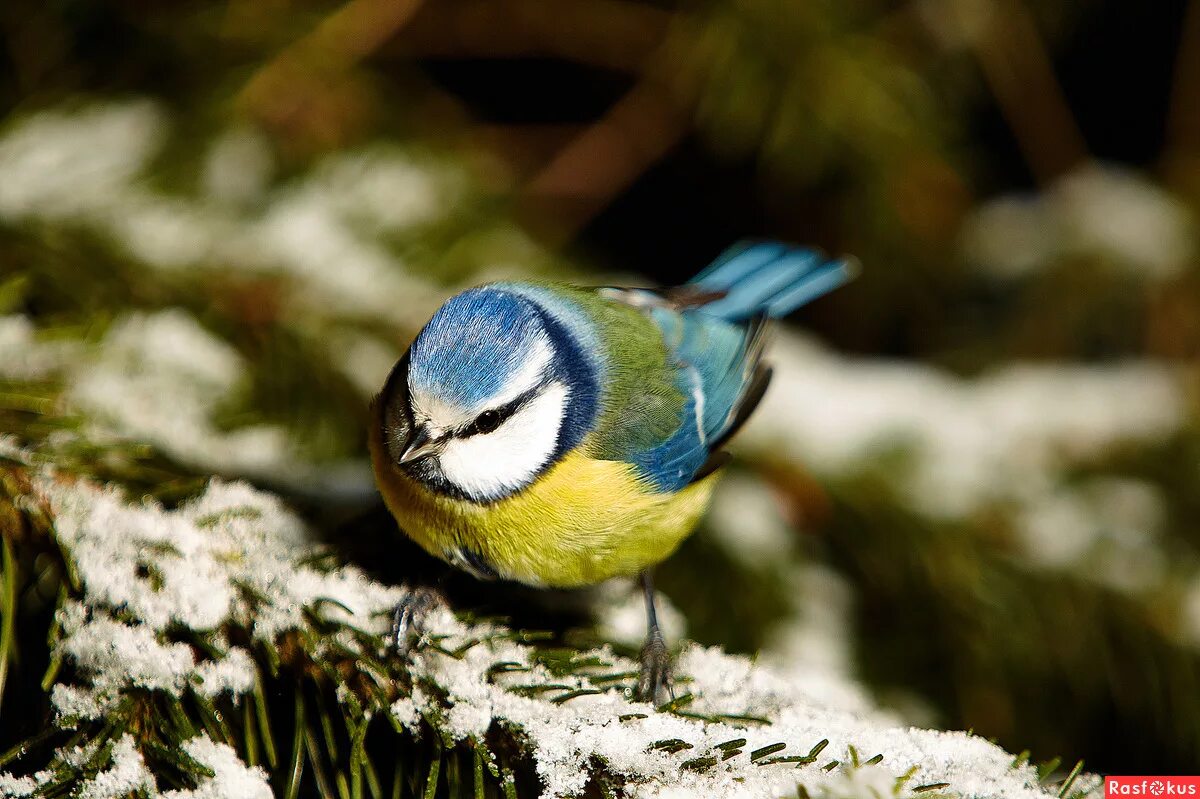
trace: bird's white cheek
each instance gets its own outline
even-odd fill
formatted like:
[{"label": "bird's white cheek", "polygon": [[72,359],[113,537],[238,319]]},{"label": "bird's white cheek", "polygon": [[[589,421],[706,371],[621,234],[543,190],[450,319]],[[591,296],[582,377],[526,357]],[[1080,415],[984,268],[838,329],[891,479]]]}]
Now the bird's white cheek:
[{"label": "bird's white cheek", "polygon": [[531,481],[547,463],[554,452],[568,397],[568,388],[555,382],[491,433],[452,440],[440,455],[440,466],[445,477],[470,497],[482,499],[496,498],[521,488]]}]

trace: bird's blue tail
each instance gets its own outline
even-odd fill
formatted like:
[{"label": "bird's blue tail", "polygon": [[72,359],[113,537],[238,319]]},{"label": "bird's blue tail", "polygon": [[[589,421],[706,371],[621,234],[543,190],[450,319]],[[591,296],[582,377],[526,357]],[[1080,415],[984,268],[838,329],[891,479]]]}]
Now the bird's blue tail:
[{"label": "bird's blue tail", "polygon": [[731,321],[738,321],[761,315],[780,317],[846,283],[857,274],[857,261],[843,259],[829,259],[817,250],[789,246],[775,242],[764,243],[753,242],[734,245],[687,284],[703,292],[723,293],[722,297],[702,306],[703,312]]}]

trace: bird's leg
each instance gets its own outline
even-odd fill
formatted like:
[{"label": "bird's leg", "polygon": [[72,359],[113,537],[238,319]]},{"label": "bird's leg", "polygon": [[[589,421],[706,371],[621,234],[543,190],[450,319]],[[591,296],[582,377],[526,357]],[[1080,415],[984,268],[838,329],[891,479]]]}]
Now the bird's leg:
[{"label": "bird's leg", "polygon": [[670,657],[658,623],[655,602],[655,593],[650,570],[646,569],[640,577],[646,604],[648,627],[646,640],[640,654],[640,672],[638,690],[638,699],[658,705],[666,701],[665,694],[674,700],[674,691],[671,679],[671,670]]},{"label": "bird's leg", "polygon": [[413,645],[423,634],[425,620],[431,610],[442,602],[442,597],[435,589],[427,587],[411,588],[394,609],[390,641],[396,653],[402,657],[407,657],[412,650]]}]

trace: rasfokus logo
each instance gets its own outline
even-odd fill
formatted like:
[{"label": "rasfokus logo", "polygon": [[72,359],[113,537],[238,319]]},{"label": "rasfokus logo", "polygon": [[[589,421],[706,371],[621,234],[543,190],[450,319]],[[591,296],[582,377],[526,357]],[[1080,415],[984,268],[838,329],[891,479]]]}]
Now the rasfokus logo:
[{"label": "rasfokus logo", "polygon": [[1200,799],[1200,776],[1107,776],[1105,780],[1105,799],[1117,797],[1147,797],[1151,799],[1158,797],[1196,797]]}]

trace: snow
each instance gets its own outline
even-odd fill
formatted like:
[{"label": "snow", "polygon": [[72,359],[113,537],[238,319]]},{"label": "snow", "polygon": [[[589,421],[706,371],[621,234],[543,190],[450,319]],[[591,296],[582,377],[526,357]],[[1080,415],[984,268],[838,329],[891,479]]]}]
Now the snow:
[{"label": "snow", "polygon": [[51,376],[65,364],[79,348],[71,342],[42,340],[30,319],[21,315],[0,315],[0,378],[12,380],[35,380]]},{"label": "snow", "polygon": [[262,197],[268,188],[275,169],[274,158],[270,143],[264,134],[250,127],[236,127],[225,131],[216,137],[210,145],[203,165],[202,184],[205,193],[218,202],[235,205],[249,203]]},{"label": "snow", "polygon": [[[357,487],[370,482],[363,478],[365,461],[315,463],[298,452],[292,435],[280,425],[257,424],[226,430],[215,421],[219,411],[229,406],[248,385],[251,377],[244,359],[229,343],[206,329],[192,316],[178,307],[151,312],[129,312],[117,318],[99,340],[91,344],[52,338],[22,315],[0,316],[0,380],[56,379],[63,383],[62,398],[68,410],[86,417],[86,437],[101,442],[116,437],[152,445],[181,464],[199,471],[269,479],[276,483],[303,485],[318,479],[329,486],[343,479]],[[347,333],[326,338],[324,346],[342,346],[341,358],[331,358],[368,398],[376,392],[399,353],[375,337]]]},{"label": "snow", "polygon": [[[268,146],[255,131],[235,127],[214,138],[196,195],[165,192],[145,181],[144,172],[168,139],[170,118],[158,104],[142,100],[45,111],[11,125],[0,139],[0,220],[32,220],[81,225],[108,239],[149,268],[167,270],[219,269],[289,278],[293,289],[285,298],[296,318],[339,316],[403,326],[431,314],[440,302],[441,290],[406,267],[405,261],[378,240],[443,218],[465,188],[465,177],[431,156],[417,156],[397,148],[372,148],[332,155],[307,174],[273,190],[269,185],[274,168]],[[252,212],[245,207],[250,200],[259,202]]]},{"label": "snow", "polygon": [[1195,648],[1200,648],[1200,575],[1196,575],[1191,579],[1190,584],[1186,588],[1182,603],[1181,616],[1182,632],[1186,640]]},{"label": "snow", "polygon": [[[53,700],[61,715],[93,718],[103,714],[121,689],[130,685],[179,693],[189,684],[208,696],[223,692],[244,693],[254,685],[255,665],[246,650],[232,646],[217,660],[198,662],[189,645],[167,641],[167,629],[175,623],[204,633],[230,621],[251,629],[257,638],[274,641],[282,632],[303,625],[303,609],[323,597],[338,603],[322,605],[324,615],[383,632],[387,614],[402,594],[401,589],[375,584],[350,567],[328,572],[297,566],[294,560],[307,550],[304,526],[275,499],[244,484],[212,481],[203,495],[175,511],[148,502],[130,503],[117,491],[42,479],[41,490],[54,511],[59,539],[71,554],[84,589],[84,603],[67,602],[60,615],[64,636],[59,646],[88,674],[90,686],[55,686]],[[252,606],[239,585],[271,600],[265,607]],[[133,621],[119,621],[102,610],[119,607]]]},{"label": "snow", "polygon": [[1182,379],[1168,366],[1143,360],[1099,365],[1009,365],[970,381],[931,367],[912,363],[840,357],[793,333],[778,336],[769,355],[776,370],[771,389],[735,444],[802,464],[828,477],[870,467],[881,454],[900,447],[913,459],[896,483],[916,507],[935,517],[961,517],[985,503],[1016,501],[1043,493],[1054,485],[1058,471],[1069,462],[1096,456],[1117,443],[1158,441],[1181,428],[1187,416]]},{"label": "snow", "polygon": [[36,790],[40,783],[34,776],[28,776],[16,777],[7,773],[0,772],[0,796],[17,799],[31,795]]},{"label": "snow", "polygon": [[1023,508],[1015,520],[1018,539],[1029,562],[1037,567],[1055,569],[1077,568],[1085,576],[1117,590],[1133,593],[1161,584],[1166,574],[1167,566],[1159,538],[1167,514],[1160,489],[1142,482],[1125,478],[1104,477],[1091,479],[1060,488]]},{"label": "snow", "polygon": [[[955,794],[983,797],[1040,797],[1051,795],[1039,787],[1030,767],[1011,768],[1013,756],[975,736],[907,728],[876,710],[844,707],[837,696],[823,694],[802,682],[788,679],[747,659],[697,647],[688,648],[679,659],[677,672],[690,678],[685,689],[698,697],[687,709],[703,713],[744,714],[766,717],[770,724],[741,726],[656,712],[652,707],[631,702],[618,692],[585,695],[560,703],[522,696],[510,690],[514,685],[553,681],[584,690],[594,685],[584,676],[556,679],[533,661],[526,646],[495,640],[473,647],[459,660],[428,649],[414,655],[414,672],[446,691],[446,708],[424,700],[429,715],[445,714],[444,730],[457,739],[480,735],[495,720],[520,730],[532,748],[546,797],[572,796],[582,790],[588,779],[588,764],[598,758],[612,772],[632,782],[635,796],[701,795],[763,797],[791,794],[800,781],[812,791],[840,790],[850,779],[878,779],[871,774],[857,778],[852,769],[823,771],[832,760],[848,761],[851,745],[866,759],[883,754],[881,768],[893,782],[913,766],[919,766],[912,785],[949,780]],[[830,741],[815,763],[798,769],[794,764],[750,763],[749,751],[783,741],[788,746],[774,755],[804,755],[825,738]],[[738,738],[747,739],[741,753],[705,770],[682,769],[683,762],[722,751],[716,745]],[[465,629],[446,613],[435,620],[445,649],[480,631]],[[502,661],[522,663],[531,670],[486,679],[490,665]],[[604,673],[633,669],[635,664],[602,651],[593,654],[610,662]],[[691,746],[672,753],[654,744],[676,738]],[[644,713],[646,718],[620,717],[633,713]]]},{"label": "snow", "polygon": [[849,695],[862,697],[862,689],[854,682],[853,655],[854,628],[852,613],[854,598],[853,590],[849,583],[835,571],[818,563],[801,562],[790,566],[784,577],[792,605],[790,614],[779,622],[766,637],[768,642],[759,658],[780,670],[790,669],[798,679],[829,681],[828,690],[834,690],[835,684]]},{"label": "snow", "polygon": [[376,336],[349,332],[337,332],[326,337],[327,350],[329,354],[329,362],[345,376],[363,397],[371,398],[379,393],[392,369],[402,356],[402,352],[396,343],[388,342]]},{"label": "snow", "polygon": [[71,111],[49,110],[32,115],[11,126],[0,140],[0,218],[19,220],[81,220],[100,213],[133,181],[165,142],[165,115],[157,105],[144,99],[127,102],[87,105]]},{"label": "snow", "polygon": [[811,685],[820,685],[822,691],[838,695],[846,707],[865,707],[868,703],[862,688],[854,681],[853,657],[852,588],[842,577],[827,567],[795,556],[798,533],[784,516],[782,504],[769,487],[747,475],[735,472],[726,476],[717,488],[705,530],[733,558],[752,571],[773,571],[772,579],[782,580],[790,606],[788,612],[772,626],[759,659],[792,679]]},{"label": "snow", "polygon": [[214,777],[204,779],[197,788],[165,791],[161,795],[161,799],[273,799],[266,773],[260,767],[248,767],[240,759],[235,751],[227,745],[214,742],[206,736],[200,735],[185,742],[183,746],[185,753],[214,772]]},{"label": "snow", "polygon": [[[528,744],[547,797],[569,796],[582,789],[596,760],[633,785],[633,795],[777,796],[792,793],[799,780],[815,795],[841,796],[861,786],[881,785],[919,767],[910,785],[948,781],[957,795],[1017,799],[1047,796],[1029,767],[1011,768],[1012,756],[978,737],[910,728],[839,685],[697,646],[687,647],[678,659],[679,689],[696,697],[685,710],[710,716],[708,720],[668,713],[631,701],[620,687],[591,677],[636,670],[636,664],[605,649],[582,653],[607,663],[564,678],[551,674],[528,645],[514,642],[503,627],[463,623],[441,606],[427,619],[426,632],[450,652],[473,640],[460,659],[423,646],[412,655],[411,672],[418,689],[392,706],[393,716],[411,729],[422,716],[453,740],[479,736],[496,723],[511,727]],[[238,624],[263,641],[305,624],[303,607],[381,634],[404,589],[376,584],[349,566],[325,572],[300,562],[312,551],[301,523],[272,496],[243,484],[213,481],[201,497],[172,511],[74,480],[61,482],[48,473],[39,478],[36,488],[51,508],[64,548],[76,565],[83,587],[83,601],[63,608],[61,650],[77,664],[84,684],[55,686],[54,701],[64,715],[89,707],[100,711],[129,685],[177,693],[192,685],[205,693],[249,690],[255,667],[247,652],[229,647],[224,657],[199,663],[190,647],[170,641],[169,625],[181,622],[203,633],[222,623]],[[263,772],[245,766],[232,749],[199,737],[188,742],[186,751],[217,774],[193,790],[163,792],[164,799],[270,796]],[[140,757],[124,748],[116,752],[95,795],[141,779]],[[750,762],[750,751],[782,741],[788,746],[774,756],[804,755],[824,739],[830,742],[813,764]],[[682,769],[683,762],[724,752],[715,746],[737,738],[748,739],[740,752],[707,768]],[[849,762],[851,745],[864,760],[883,754],[879,767],[823,769],[832,761]],[[525,696],[521,684],[563,684],[565,688]],[[234,586],[244,583],[265,601],[251,608]],[[495,674],[491,667],[502,660],[524,665],[527,671]],[[654,744],[678,738],[690,747],[676,752]],[[555,703],[570,689],[606,689]],[[711,719],[729,714],[761,717],[765,722]],[[0,776],[21,791],[27,783]],[[160,590],[145,590],[152,578]]]},{"label": "snow", "polygon": [[211,697],[226,691],[236,694],[243,694],[252,690],[254,683],[255,665],[250,655],[245,649],[233,647],[227,650],[223,658],[218,661],[208,661],[201,663],[194,669],[193,673],[198,683],[193,687],[204,695]]},{"label": "snow", "polygon": [[330,158],[321,164],[305,184],[315,194],[327,199],[338,217],[369,226],[377,232],[396,232],[437,220],[445,208],[454,203],[461,188],[462,177],[453,175],[447,165],[437,165],[427,158],[424,164],[395,147],[376,146]]},{"label": "snow", "polygon": [[714,534],[715,539],[731,557],[745,565],[754,568],[766,563],[781,562],[792,556],[796,534],[782,512],[781,502],[763,482],[741,473],[734,472],[725,475],[716,488],[708,515],[708,525]]},{"label": "snow", "polygon": [[63,620],[65,637],[62,651],[71,656],[80,668],[91,675],[95,690],[102,695],[111,689],[117,689],[127,684],[152,689],[158,689],[178,694],[182,691],[187,676],[194,664],[194,656],[186,644],[162,644],[149,626],[141,625],[126,625],[103,617],[81,622],[86,611],[80,606],[80,614],[68,613]]},{"label": "snow", "polygon": [[1082,167],[1060,179],[1044,194],[1002,197],[982,206],[965,226],[964,247],[968,259],[986,273],[999,278],[1017,278],[1072,258],[1093,258],[1126,270],[1132,277],[1150,281],[1171,279],[1185,271],[1196,252],[1196,229],[1186,206],[1139,172],[1109,164],[1093,163]]},{"label": "snow", "polygon": [[112,751],[110,766],[85,784],[79,795],[80,799],[122,799],[135,791],[154,792],[155,782],[153,776],[146,767],[142,755],[137,749],[135,739],[130,734],[125,734],[115,744]]},{"label": "snow", "polygon": [[211,419],[218,408],[247,378],[242,358],[226,343],[203,329],[189,314],[176,308],[152,313],[130,313],[114,323],[90,358],[81,363],[70,377],[65,396],[69,402],[96,422],[127,438],[153,444],[182,463],[204,470],[257,475],[284,475],[295,458],[286,433],[281,427],[261,425],[226,431],[219,430]]}]

